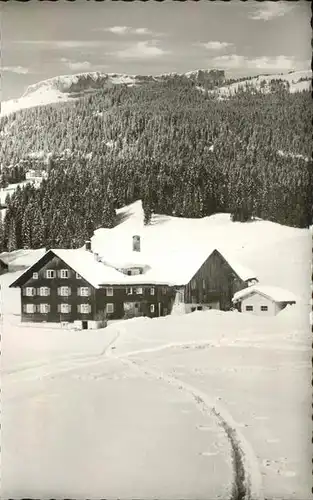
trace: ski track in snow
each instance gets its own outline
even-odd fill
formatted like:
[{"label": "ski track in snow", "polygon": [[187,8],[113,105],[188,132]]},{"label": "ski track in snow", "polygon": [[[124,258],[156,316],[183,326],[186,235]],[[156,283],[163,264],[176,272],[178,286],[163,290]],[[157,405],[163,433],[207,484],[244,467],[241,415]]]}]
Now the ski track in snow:
[{"label": "ski track in snow", "polygon": [[[10,383],[27,382],[55,376],[81,368],[98,364],[110,359],[118,360],[129,367],[137,370],[144,374],[166,383],[191,396],[200,411],[216,419],[218,423],[225,433],[230,444],[232,454],[233,472],[233,488],[231,500],[264,500],[262,481],[258,461],[251,446],[240,430],[240,425],[236,423],[230,413],[218,403],[193,385],[184,382],[177,378],[155,370],[146,365],[141,366],[134,360],[129,358],[134,355],[154,352],[175,347],[198,346],[209,346],[208,342],[196,342],[174,343],[147,349],[138,350],[122,354],[115,354],[114,350],[121,335],[125,333],[121,326],[116,327],[114,336],[99,354],[83,356],[78,355],[60,359],[56,362],[46,363],[36,366],[24,367],[8,372],[4,375]],[[10,390],[8,399],[14,399],[21,396],[12,394]]]},{"label": "ski track in snow", "polygon": [[[264,495],[261,475],[257,458],[251,446],[239,429],[239,424],[237,424],[227,410],[210,398],[204,393],[197,388],[176,378],[150,368],[146,366],[139,366],[134,360],[130,360],[129,357],[132,353],[128,353],[128,355],[114,355],[112,349],[107,349],[106,355],[114,359],[118,359],[129,367],[133,367],[145,374],[167,383],[191,395],[197,406],[204,413],[215,417],[219,424],[226,434],[230,444],[232,452],[233,472],[234,476],[231,500],[264,500]],[[159,351],[160,347],[146,349],[135,351],[136,354]],[[170,344],[162,348],[169,348],[174,346]],[[116,340],[117,341],[121,335],[117,335]],[[124,332],[119,327],[120,333]],[[202,344],[207,346],[207,342]],[[180,344],[181,347],[186,344]]]}]

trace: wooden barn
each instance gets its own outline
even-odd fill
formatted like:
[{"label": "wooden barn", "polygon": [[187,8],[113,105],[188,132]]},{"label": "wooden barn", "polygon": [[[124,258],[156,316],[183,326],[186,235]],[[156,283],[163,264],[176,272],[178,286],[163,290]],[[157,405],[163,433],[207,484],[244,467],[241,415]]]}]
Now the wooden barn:
[{"label": "wooden barn", "polygon": [[140,252],[140,236],[133,236],[133,251],[119,259],[101,257],[91,251],[91,242],[86,242],[85,249],[73,250],[57,249],[48,251],[9,286],[21,288],[21,313],[22,321],[40,322],[65,322],[74,323],[81,328],[96,328],[103,324],[104,319],[119,319],[140,316],[156,317],[170,314],[176,311],[185,313],[200,309],[213,308],[227,310],[231,308],[233,294],[246,287],[257,279],[251,271],[244,270],[240,265],[231,263],[216,249],[198,255],[180,254],[168,254],[167,259],[154,259],[153,264]]}]

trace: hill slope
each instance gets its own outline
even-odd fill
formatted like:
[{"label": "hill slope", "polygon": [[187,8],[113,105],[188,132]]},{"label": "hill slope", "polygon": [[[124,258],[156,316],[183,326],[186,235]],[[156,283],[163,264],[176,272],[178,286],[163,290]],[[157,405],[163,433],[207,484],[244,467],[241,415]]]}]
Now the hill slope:
[{"label": "hill slope", "polygon": [[154,76],[150,75],[132,75],[111,73],[89,72],[70,75],[63,75],[54,77],[29,86],[21,98],[2,102],[0,116],[5,116],[9,114],[23,109],[55,103],[60,103],[76,99],[90,93],[111,88],[116,85],[130,86],[138,86],[150,83],[169,81],[176,79],[186,79],[202,84],[206,82],[212,86],[219,84],[225,81],[225,76],[224,71],[214,70],[196,70],[183,74],[171,73]]},{"label": "hill slope", "polygon": [[1,117],[1,187],[22,182],[28,169],[47,170],[48,176],[37,190],[30,186],[18,187],[7,206],[3,229],[0,227],[0,246],[8,250],[25,246],[37,248],[47,245],[58,247],[79,246],[96,228],[114,226],[114,210],[142,198],[147,225],[153,213],[196,218],[220,212],[231,213],[233,220],[248,221],[252,216],[298,227],[306,227],[312,221],[312,169],[308,159],[311,154],[311,96],[309,91],[290,92],[290,86],[271,84],[266,91],[249,88],[220,100],[210,93],[210,86],[218,90],[225,83],[223,74],[199,71],[182,76],[173,74],[137,85],[129,80],[124,86],[117,83],[118,75],[93,78],[89,75],[77,79],[62,77],[30,89],[25,100],[47,88],[71,98],[61,104],[34,107]]},{"label": "hill slope", "polygon": [[209,90],[213,95],[222,96],[232,95],[239,89],[252,88],[266,92],[271,92],[273,86],[280,82],[282,86],[291,92],[295,92],[309,89],[311,81],[311,71],[297,71],[284,74],[261,75],[254,78],[242,78],[231,83],[226,80],[224,71],[216,70],[196,70],[181,74],[173,73],[154,76],[150,75],[134,75],[93,72],[58,76],[29,86],[21,98],[2,102],[0,117],[23,109],[56,103],[66,102],[83,96],[89,93],[107,89],[115,85],[138,86],[149,83],[169,81],[176,79],[188,79],[196,83],[200,90]]}]

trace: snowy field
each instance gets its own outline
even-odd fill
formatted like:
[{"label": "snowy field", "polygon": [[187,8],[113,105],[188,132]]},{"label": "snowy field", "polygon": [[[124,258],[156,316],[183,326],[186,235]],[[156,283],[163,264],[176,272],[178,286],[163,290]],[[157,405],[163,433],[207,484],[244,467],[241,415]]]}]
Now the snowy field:
[{"label": "snowy field", "polygon": [[[176,235],[183,234],[185,238],[215,240],[243,263],[256,271],[262,283],[285,287],[299,297],[298,304],[287,308],[274,318],[263,318],[232,312],[209,311],[154,319],[143,318],[114,322],[103,330],[79,332],[61,329],[57,324],[20,324],[20,291],[7,288],[23,270],[15,271],[1,276],[2,395],[2,465],[1,498],[95,498],[226,499],[309,500],[311,496],[311,340],[309,320],[309,281],[311,236],[308,231],[284,227],[268,222],[258,221],[247,224],[231,223],[225,214],[194,221],[157,216],[145,230],[150,233],[150,240],[161,238],[175,246]],[[136,234],[142,223],[137,203],[120,211],[121,224],[110,231],[118,235]],[[32,258],[29,250],[24,256],[29,266]],[[99,231],[97,241],[108,235],[106,231]],[[23,262],[23,252],[18,252],[19,263]]]}]

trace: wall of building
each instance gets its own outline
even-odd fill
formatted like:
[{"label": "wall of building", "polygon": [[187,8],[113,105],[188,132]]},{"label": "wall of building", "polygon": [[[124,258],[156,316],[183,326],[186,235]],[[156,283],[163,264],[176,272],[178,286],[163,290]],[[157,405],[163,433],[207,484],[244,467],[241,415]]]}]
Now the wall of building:
[{"label": "wall of building", "polygon": [[[58,257],[54,256],[47,261],[35,265],[29,278],[21,288],[21,313],[22,321],[39,322],[45,321],[48,322],[60,322],[65,321],[72,322],[75,320],[91,320],[95,319],[96,312],[95,301],[95,289],[87,282],[83,278],[78,279],[75,272]],[[41,313],[37,311],[34,313],[26,313],[24,310],[24,305],[29,304],[34,304],[38,307],[40,303],[50,305],[50,313]],[[52,278],[46,278],[45,272],[49,269],[54,270],[56,273],[62,269],[68,270],[69,274],[69,278],[62,278],[58,277]],[[58,287],[67,286],[71,288],[71,296],[62,296],[58,295]],[[71,304],[71,313],[61,313],[58,309],[58,305],[64,303]],[[91,308],[90,313],[79,313],[77,309],[78,304],[89,304]],[[78,288],[87,286],[90,290],[90,296],[82,296],[78,295]],[[22,291],[28,287],[32,287],[36,289],[36,296],[26,296]],[[46,296],[40,296],[38,292],[41,286],[50,288],[50,295]],[[34,271],[38,273],[38,278],[34,280],[33,275]]]},{"label": "wall of building", "polygon": [[[139,284],[128,287],[124,285],[114,285],[111,287],[102,287],[96,291],[96,310],[98,314],[105,312],[108,319],[121,319],[127,317],[139,316],[156,317],[170,314],[174,302],[175,292],[173,288],[167,286],[155,285],[143,285]],[[107,312],[107,304],[113,304],[114,308],[113,313]],[[108,295],[108,288],[112,288],[114,295]],[[142,290],[142,293],[136,293],[138,288]],[[132,293],[127,293],[128,289],[132,289]],[[155,293],[150,293],[152,288]],[[154,310],[150,311],[153,304]]]},{"label": "wall of building", "polygon": [[214,251],[203,264],[189,283],[185,287],[185,297],[184,299],[186,304],[196,305],[205,304],[216,309],[229,310],[232,306],[232,298],[234,293],[246,287],[246,283],[238,277],[228,263],[219,252]]},{"label": "wall of building", "polygon": [[[241,303],[241,312],[244,313],[252,314],[260,316],[275,316],[280,309],[274,301],[263,296],[259,294],[254,293],[249,296],[244,298]],[[261,306],[267,306],[268,310],[266,311],[261,311]],[[253,311],[247,311],[246,308],[248,306],[253,306]]]}]

